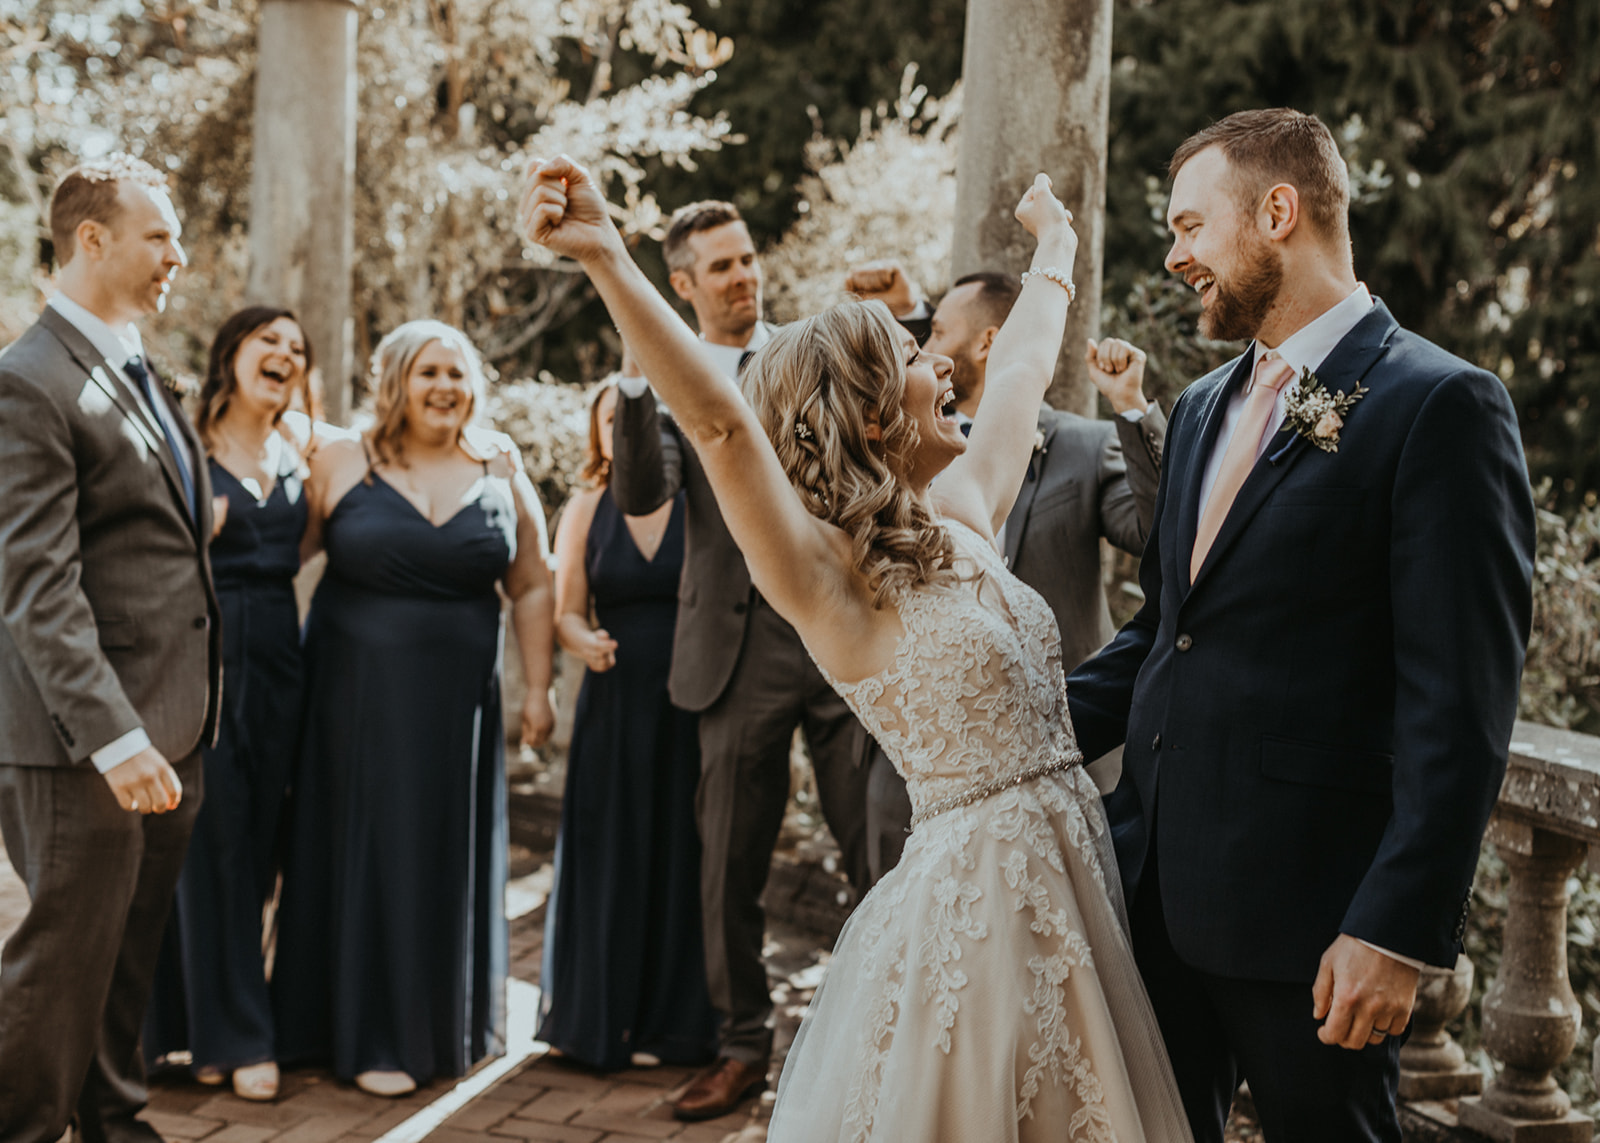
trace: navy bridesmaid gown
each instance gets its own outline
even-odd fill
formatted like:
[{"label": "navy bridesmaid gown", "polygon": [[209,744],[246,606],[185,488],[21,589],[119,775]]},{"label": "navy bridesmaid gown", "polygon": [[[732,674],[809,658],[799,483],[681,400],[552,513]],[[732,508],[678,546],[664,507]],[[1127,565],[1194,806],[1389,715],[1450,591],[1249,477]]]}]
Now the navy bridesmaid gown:
[{"label": "navy bridesmaid gown", "polygon": [[151,1063],[182,1050],[192,1053],[192,1067],[227,1070],[276,1059],[272,1016],[263,958],[263,909],[276,881],[280,820],[295,748],[302,693],[302,666],[297,608],[292,581],[300,566],[299,545],[307,522],[307,504],[293,454],[286,450],[286,468],[263,501],[215,460],[209,460],[213,489],[229,501],[225,525],[209,547],[221,615],[223,647],[222,715],[217,745],[203,748],[203,796],[163,945],[142,1041]]},{"label": "navy bridesmaid gown", "polygon": [[501,603],[496,588],[515,552],[516,517],[508,481],[484,476],[476,499],[437,527],[375,472],[344,495],[325,523],[328,565],[314,598],[305,635],[308,701],[295,772],[273,988],[281,1060],[328,1062],[341,1079],[370,1070],[403,1071],[417,1081],[462,1074],[482,1058],[504,1052],[508,929],[504,913],[508,839],[500,694]]},{"label": "navy bridesmaid gown", "polygon": [[555,860],[555,882],[548,906],[542,975],[543,1020],[538,1037],[578,1061],[606,1070],[628,1067],[633,1052],[653,1054],[666,1063],[695,1064],[712,1057],[718,1028],[706,985],[700,914],[700,849],[693,808],[700,769],[696,717],[671,705],[667,692],[684,548],[684,497],[679,494],[654,559],[644,559],[608,489],[598,502],[586,543],[586,570],[598,624],[618,642],[613,669],[585,675],[577,703]]}]

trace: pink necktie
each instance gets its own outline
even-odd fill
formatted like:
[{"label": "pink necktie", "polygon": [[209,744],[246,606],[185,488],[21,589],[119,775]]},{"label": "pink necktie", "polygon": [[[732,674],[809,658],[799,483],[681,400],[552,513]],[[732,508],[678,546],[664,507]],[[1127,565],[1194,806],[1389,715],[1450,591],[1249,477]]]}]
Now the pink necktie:
[{"label": "pink necktie", "polygon": [[1294,377],[1294,371],[1276,352],[1268,351],[1258,362],[1252,384],[1241,416],[1230,441],[1199,522],[1191,560],[1191,584],[1195,579],[1239,492],[1256,462],[1262,440],[1270,423],[1279,391]]}]

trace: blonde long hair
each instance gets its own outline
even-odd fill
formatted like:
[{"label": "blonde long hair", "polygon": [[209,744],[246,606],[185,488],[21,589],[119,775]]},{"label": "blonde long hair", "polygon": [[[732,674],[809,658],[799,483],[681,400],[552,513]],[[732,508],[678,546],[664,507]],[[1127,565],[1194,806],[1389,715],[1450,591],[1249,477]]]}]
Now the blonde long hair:
[{"label": "blonde long hair", "polygon": [[374,396],[374,422],[369,434],[376,463],[404,463],[403,452],[408,377],[416,358],[428,344],[437,341],[460,351],[465,360],[472,399],[467,416],[458,435],[458,442],[472,455],[478,455],[465,437],[465,430],[475,422],[485,404],[485,380],[478,352],[464,333],[452,326],[435,320],[423,319],[404,323],[382,339],[372,356],[370,378]]},{"label": "blonde long hair", "polygon": [[[902,408],[907,379],[894,319],[883,302],[848,301],[784,328],[747,365],[741,383],[790,480],[814,515],[844,530],[851,537],[854,566],[871,588],[875,606],[882,606],[902,590],[957,582],[951,537],[901,478],[921,441],[915,424]],[[869,424],[880,426],[880,439],[869,439]]]}]

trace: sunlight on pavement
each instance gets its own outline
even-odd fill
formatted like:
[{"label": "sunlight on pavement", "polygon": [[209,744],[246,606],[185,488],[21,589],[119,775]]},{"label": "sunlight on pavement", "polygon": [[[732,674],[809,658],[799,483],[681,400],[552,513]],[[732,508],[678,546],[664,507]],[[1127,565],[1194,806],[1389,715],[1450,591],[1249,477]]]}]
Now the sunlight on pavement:
[{"label": "sunlight on pavement", "polygon": [[507,1053],[471,1075],[418,1113],[377,1139],[373,1143],[418,1143],[436,1129],[448,1118],[532,1056],[546,1052],[549,1046],[533,1039],[537,1026],[540,991],[538,987],[512,978],[507,984],[508,1032]]}]

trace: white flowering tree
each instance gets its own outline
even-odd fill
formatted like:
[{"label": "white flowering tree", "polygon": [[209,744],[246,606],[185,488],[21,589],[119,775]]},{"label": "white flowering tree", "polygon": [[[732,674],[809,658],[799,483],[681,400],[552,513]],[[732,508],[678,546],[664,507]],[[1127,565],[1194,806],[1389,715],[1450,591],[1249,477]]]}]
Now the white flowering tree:
[{"label": "white flowering tree", "polygon": [[775,320],[786,321],[809,315],[841,299],[844,276],[851,266],[888,257],[899,261],[926,295],[937,295],[948,285],[955,204],[956,137],[961,105],[959,84],[943,99],[934,99],[917,81],[914,64],[904,72],[898,100],[863,112],[860,136],[853,145],[816,135],[807,148],[810,173],[800,183],[799,217],[776,246],[763,254],[768,309]]},{"label": "white flowering tree", "polygon": [[[582,279],[523,251],[513,229],[517,180],[528,157],[566,151],[601,173],[624,231],[635,234],[657,225],[660,213],[646,185],[645,161],[692,167],[695,155],[737,140],[724,116],[693,116],[686,106],[732,52],[732,44],[699,28],[684,5],[668,0],[372,0],[360,11],[355,301],[358,359],[386,331],[409,317],[434,316],[464,326],[490,358],[516,370],[543,333],[575,312],[585,298]],[[0,141],[0,337],[10,339],[37,309],[45,251],[44,201],[55,178],[75,162],[120,148],[170,170],[191,256],[168,313],[151,323],[152,342],[171,365],[198,367],[212,330],[241,301],[248,262],[249,178],[257,0],[167,0],[157,7],[134,0],[0,0]]]}]

